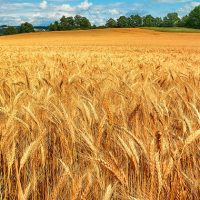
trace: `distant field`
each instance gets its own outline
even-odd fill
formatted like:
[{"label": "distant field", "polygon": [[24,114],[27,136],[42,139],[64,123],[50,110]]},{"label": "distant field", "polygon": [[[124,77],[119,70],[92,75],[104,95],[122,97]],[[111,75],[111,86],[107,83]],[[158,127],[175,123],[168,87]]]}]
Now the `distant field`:
[{"label": "distant field", "polygon": [[[121,45],[122,47],[126,46],[145,47],[195,47],[193,46],[199,47],[200,45],[199,33],[176,33],[156,32],[151,30],[132,28],[133,29],[126,28],[128,29],[104,29],[96,30],[78,31],[44,32],[32,33],[26,34],[22,34],[10,36],[4,36],[0,37],[0,43],[1,45],[38,46],[70,46],[68,45],[76,46],[81,45],[92,46],[96,45],[105,46],[117,46]],[[190,42],[190,44],[187,43]]]},{"label": "distant field", "polygon": [[200,195],[200,99],[200,33],[166,33],[140,29],[106,29],[100,30],[34,33],[0,37],[0,199],[47,200],[143,200],[198,200]]},{"label": "distant field", "polygon": [[142,29],[155,30],[153,31],[166,32],[175,32],[190,33],[200,33],[200,29],[185,28],[183,27],[145,27]]}]

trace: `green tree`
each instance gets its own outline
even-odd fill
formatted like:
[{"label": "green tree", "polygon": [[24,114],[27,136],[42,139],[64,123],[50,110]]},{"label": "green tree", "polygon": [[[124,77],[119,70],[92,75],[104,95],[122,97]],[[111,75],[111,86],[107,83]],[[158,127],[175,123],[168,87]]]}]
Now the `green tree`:
[{"label": "green tree", "polygon": [[95,24],[91,26],[91,29],[97,29],[97,26]]},{"label": "green tree", "polygon": [[157,27],[161,27],[163,25],[163,21],[162,18],[158,17],[156,17],[154,21],[154,25]]},{"label": "green tree", "polygon": [[54,21],[56,22],[50,24],[49,27],[49,31],[59,31],[60,29],[60,25],[58,21]]},{"label": "green tree", "polygon": [[48,28],[50,32],[51,31],[56,31],[57,29],[55,25],[55,23],[51,23]]},{"label": "green tree", "polygon": [[19,29],[20,34],[21,33],[25,33],[34,32],[34,28],[33,25],[27,22],[23,23],[22,23]]},{"label": "green tree", "polygon": [[91,24],[89,20],[85,17],[79,16],[81,15],[76,15],[74,18],[74,23],[76,28],[81,29],[87,29],[91,28]]},{"label": "green tree", "polygon": [[3,35],[11,35],[19,33],[18,32],[16,28],[11,26],[8,27],[4,29],[3,30]]},{"label": "green tree", "polygon": [[117,27],[117,23],[113,18],[109,18],[111,19],[107,20],[106,25],[106,27],[113,28]]},{"label": "green tree", "polygon": [[189,19],[189,16],[187,15],[181,18],[181,26],[183,27],[187,27]]},{"label": "green tree", "polygon": [[74,18],[75,27],[78,28],[82,27],[81,26],[82,16],[78,15],[77,14]]},{"label": "green tree", "polygon": [[178,27],[187,27],[188,21],[188,16],[186,15],[185,17],[184,15],[176,25]]},{"label": "green tree", "polygon": [[179,18],[177,13],[173,12],[175,13],[168,13],[167,16],[166,15],[163,19],[163,25],[166,27],[173,27],[177,26],[178,23],[180,23],[180,18]]},{"label": "green tree", "polygon": [[129,19],[128,18],[124,16],[121,16],[117,19],[117,23],[118,27],[122,28],[126,28],[129,27]]},{"label": "green tree", "polygon": [[99,25],[101,26],[97,26],[97,29],[105,29],[107,27],[104,25]]},{"label": "green tree", "polygon": [[138,15],[131,15],[129,18],[129,23],[130,27],[138,27],[142,26],[142,17],[141,17]]},{"label": "green tree", "polygon": [[75,25],[73,17],[67,17],[63,16],[60,20],[60,24],[61,30],[71,30],[75,28]]},{"label": "green tree", "polygon": [[147,27],[151,27],[155,26],[155,18],[151,15],[145,15],[147,16],[143,17],[143,26]]},{"label": "green tree", "polygon": [[81,23],[80,24],[80,28],[83,29],[90,29],[91,28],[91,24],[89,20],[85,17],[82,17]]},{"label": "green tree", "polygon": [[200,28],[200,6],[198,6],[194,8],[189,14],[187,21],[187,26],[193,28]]}]

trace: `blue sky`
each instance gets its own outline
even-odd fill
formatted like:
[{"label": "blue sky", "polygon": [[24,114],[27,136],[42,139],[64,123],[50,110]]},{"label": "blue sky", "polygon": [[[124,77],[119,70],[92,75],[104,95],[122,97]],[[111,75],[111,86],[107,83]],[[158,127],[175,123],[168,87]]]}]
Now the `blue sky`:
[{"label": "blue sky", "polygon": [[102,1],[96,0],[0,0],[0,24],[17,25],[26,21],[27,21],[36,25],[47,25],[51,22],[60,19],[61,16],[73,16],[79,14],[88,17],[91,21],[91,22],[99,25],[104,24],[106,20],[110,17],[117,19],[121,14],[122,15],[138,14],[142,15],[151,14],[154,16],[159,16],[163,17],[165,15],[169,12],[178,12],[179,16],[183,16],[192,10],[195,6],[200,5],[200,0],[100,0]]}]

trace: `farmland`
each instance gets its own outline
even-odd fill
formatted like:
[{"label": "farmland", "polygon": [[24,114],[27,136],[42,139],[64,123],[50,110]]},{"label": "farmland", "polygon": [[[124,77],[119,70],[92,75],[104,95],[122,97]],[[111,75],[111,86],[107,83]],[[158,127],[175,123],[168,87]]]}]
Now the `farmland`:
[{"label": "farmland", "polygon": [[200,33],[200,30],[198,29],[187,28],[181,27],[143,27],[144,29],[157,31],[162,32],[172,32],[187,33]]},{"label": "farmland", "polygon": [[158,199],[175,200],[197,199],[200,195],[200,67],[200,33],[168,33],[139,29],[106,29],[102,30],[34,33],[12,36],[0,37],[0,176],[0,199],[32,199],[107,200],[111,199],[124,200],[153,200]]}]

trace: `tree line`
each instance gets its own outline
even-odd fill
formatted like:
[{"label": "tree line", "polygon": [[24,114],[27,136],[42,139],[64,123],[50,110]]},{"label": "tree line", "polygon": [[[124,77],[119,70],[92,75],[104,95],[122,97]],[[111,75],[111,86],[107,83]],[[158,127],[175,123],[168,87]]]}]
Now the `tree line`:
[{"label": "tree line", "polygon": [[34,28],[33,25],[27,22],[24,23],[22,23],[19,27],[9,26],[5,26],[5,24],[2,28],[1,34],[4,35],[11,35],[21,33],[25,33],[34,32]]},{"label": "tree line", "polygon": [[[101,26],[91,25],[91,22],[85,17],[78,15],[74,17],[67,17],[63,16],[59,21],[56,21],[48,26],[48,30],[51,31],[59,31],[79,29],[83,30],[85,29],[108,28],[120,28],[143,27],[184,27],[200,29],[200,6],[197,6],[187,15],[181,18],[180,18],[176,12],[168,13],[165,17],[161,18],[162,17],[154,17],[151,15],[141,16],[137,14],[136,15],[132,15],[128,17],[124,16],[120,16],[119,18],[115,20],[116,19],[111,18],[107,20],[105,25]],[[34,28],[32,24],[25,22],[18,27],[14,27],[10,26],[3,29],[2,34],[4,35],[8,35],[20,33],[25,33],[34,32]]]},{"label": "tree line", "polygon": [[63,16],[58,23],[58,21],[54,21],[56,22],[50,24],[49,27],[49,31],[62,31],[66,30],[81,29],[89,29],[93,27],[91,24],[91,22],[85,17],[79,16],[81,15],[77,15],[74,17],[67,17]]},{"label": "tree line", "polygon": [[147,15],[142,17],[138,15],[132,15],[129,17],[124,16],[120,16],[116,21],[112,18],[111,18],[107,21],[105,27],[114,28],[120,28],[139,27],[182,27],[195,28],[200,29],[200,6],[197,6],[187,15],[181,18],[177,15],[179,14],[175,12],[171,13],[168,13],[164,18],[158,17],[154,17],[151,15]]},{"label": "tree line", "polygon": [[176,12],[169,13],[164,17],[163,18],[159,17],[154,17],[151,15],[141,16],[137,14],[138,15],[132,15],[128,17],[124,16],[120,16],[117,20],[111,18],[107,20],[105,25],[103,26],[98,27],[94,25],[92,26],[89,20],[85,17],[79,16],[81,15],[77,15],[74,17],[67,17],[63,16],[60,20],[50,24],[49,29],[50,31],[71,30],[75,29],[108,28],[121,28],[142,27],[181,27],[196,28],[200,28],[200,6],[197,6],[187,15],[181,18],[180,18]]}]

